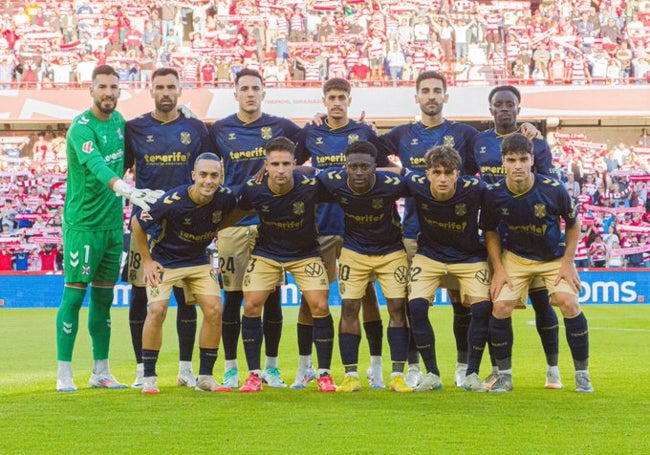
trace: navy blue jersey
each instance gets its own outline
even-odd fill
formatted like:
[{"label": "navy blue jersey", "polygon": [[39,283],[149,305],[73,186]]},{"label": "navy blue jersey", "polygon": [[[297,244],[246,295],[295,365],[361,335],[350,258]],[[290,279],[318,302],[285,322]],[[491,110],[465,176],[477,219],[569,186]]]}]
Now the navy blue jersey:
[{"label": "navy blue jersey", "polygon": [[479,213],[487,185],[474,177],[462,176],[457,180],[455,193],[449,200],[441,201],[436,200],[431,193],[430,183],[425,174],[419,171],[409,171],[405,177],[409,191],[415,203],[420,229],[417,252],[431,259],[445,263],[472,263],[486,260],[487,253],[479,234]]},{"label": "navy blue jersey", "polygon": [[[319,126],[312,124],[307,124],[300,134],[296,150],[296,159],[299,165],[311,159],[311,166],[322,170],[335,166],[343,166],[346,161],[344,151],[349,144],[360,140],[372,142],[378,149],[377,165],[384,168],[390,164],[387,158],[388,153],[383,144],[378,138],[373,128],[362,122],[350,120],[345,126],[338,128],[332,128],[325,123]],[[318,227],[321,235],[342,235],[344,230],[343,225],[343,214],[340,207],[336,204],[327,204],[320,207],[318,211]]]},{"label": "navy blue jersey", "polygon": [[[496,130],[492,128],[478,134],[475,138],[472,144],[472,152],[467,164],[467,171],[473,175],[478,172],[483,180],[490,184],[495,183],[502,179],[507,175],[504,167],[503,168],[501,151],[500,147],[504,137],[497,135]],[[539,174],[554,176],[554,167],[552,161],[552,157],[548,143],[543,139],[533,139],[533,147],[534,162],[533,171]]]},{"label": "navy blue jersey", "polygon": [[137,218],[144,230],[159,222],[161,231],[151,244],[151,256],[165,268],[177,268],[208,264],[210,260],[205,251],[214,238],[217,226],[224,216],[236,207],[236,198],[229,188],[220,187],[210,202],[204,205],[199,205],[192,201],[189,195],[188,188],[192,185],[182,185],[169,191],[154,204],[149,212],[143,211]]},{"label": "navy blue jersey", "polygon": [[557,180],[546,176],[536,174],[533,187],[524,194],[514,194],[507,187],[504,180],[489,187],[486,195],[483,213],[483,230],[496,230],[501,223],[507,240],[502,247],[524,258],[540,261],[549,261],[563,256],[565,247],[561,225],[561,217],[565,220],[567,228],[573,226],[577,219],[576,208],[563,184]]},{"label": "navy blue jersey", "polygon": [[[474,128],[466,124],[445,120],[439,125],[430,128],[419,122],[397,126],[380,138],[387,143],[387,147],[397,155],[401,162],[403,167],[414,170],[425,170],[424,157],[427,151],[436,146],[447,145],[458,151],[462,159],[461,173],[467,158],[471,153],[471,144],[473,137],[479,132]],[[404,220],[404,237],[411,239],[417,238],[419,227],[413,200],[408,197],[405,201]]]},{"label": "navy blue jersey", "polygon": [[126,122],[125,157],[125,168],[131,168],[135,163],[135,187],[140,188],[159,189],[165,191],[178,186],[192,183],[191,174],[197,155],[212,150],[205,124],[196,118],[187,118],[181,115],[176,119],[165,123],[154,118],[150,112]]},{"label": "navy blue jersey", "polygon": [[368,192],[361,194],[356,193],[350,189],[347,183],[348,176],[346,170],[339,168],[332,168],[320,173],[317,177],[343,210],[344,214],[344,225],[343,246],[358,253],[368,255],[385,255],[403,249],[402,232],[399,216],[396,207],[396,200],[406,195],[406,185],[402,178],[394,174],[386,172],[377,172],[374,184]]},{"label": "navy blue jersey", "polygon": [[268,186],[268,176],[264,177],[263,181],[258,183],[251,179],[242,187],[238,196],[238,204],[243,211],[255,210],[259,217],[258,237],[252,254],[257,255],[281,262],[301,260],[306,258],[320,256],[319,245],[317,240],[318,232],[316,224],[316,204],[332,199],[316,178],[294,173],[294,186],[288,193],[281,195],[273,193]]},{"label": "navy blue jersey", "polygon": [[[246,123],[239,119],[236,113],[212,124],[209,132],[210,138],[218,155],[222,158],[224,165],[224,185],[230,188],[237,194],[245,182],[262,168],[266,157],[264,147],[269,140],[276,137],[283,136],[296,141],[301,128],[288,119],[265,114],[253,122]],[[238,226],[257,224],[259,219],[255,216],[249,216],[238,222]]]}]

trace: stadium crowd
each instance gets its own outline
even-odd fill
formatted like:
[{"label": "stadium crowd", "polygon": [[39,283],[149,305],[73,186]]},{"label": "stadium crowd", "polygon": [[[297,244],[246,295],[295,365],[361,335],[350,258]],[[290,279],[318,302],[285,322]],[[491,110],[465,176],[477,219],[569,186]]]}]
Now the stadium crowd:
[{"label": "stadium crowd", "polygon": [[650,76],[650,2],[635,0],[544,0],[479,2],[468,0],[285,0],[206,1],[135,0],[126,5],[114,1],[47,1],[5,2],[0,7],[2,14],[0,44],[0,87],[58,87],[89,83],[94,66],[106,63],[116,66],[123,86],[145,86],[154,68],[168,66],[179,69],[185,86],[230,85],[233,75],[244,67],[261,70],[268,85],[315,85],[331,77],[345,77],[360,85],[412,84],[422,70],[442,71],[454,84],[610,84],[647,83]]},{"label": "stadium crowd", "polygon": [[[648,197],[648,183],[650,179],[650,149],[628,145],[622,142],[610,147],[605,144],[590,142],[585,135],[555,133],[549,138],[556,144],[552,149],[558,177],[562,180],[580,208],[584,236],[581,241],[576,256],[576,264],[580,267],[650,267],[650,201]],[[65,196],[66,169],[64,133],[48,129],[23,144],[3,144],[0,153],[0,217],[2,224],[0,235],[0,271],[62,271],[60,250],[63,200]],[[27,157],[20,158],[20,146],[31,150]],[[130,206],[125,206],[125,221],[130,217]]]}]

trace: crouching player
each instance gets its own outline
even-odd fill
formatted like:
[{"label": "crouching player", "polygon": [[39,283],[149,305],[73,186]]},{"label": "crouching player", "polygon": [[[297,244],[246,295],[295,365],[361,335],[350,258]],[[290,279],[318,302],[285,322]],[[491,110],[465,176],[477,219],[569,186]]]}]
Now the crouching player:
[{"label": "crouching player", "polygon": [[[203,153],[197,157],[192,174],[193,184],[180,186],[169,191],[148,211],[144,211],[132,219],[133,234],[137,248],[142,257],[149,307],[143,330],[142,355],[144,366],[143,394],[158,394],[159,390],[156,380],[156,364],[162,343],[162,329],[168,306],[170,294],[174,285],[185,285],[187,304],[198,302],[203,314],[203,320],[199,335],[200,361],[199,374],[195,391],[218,391],[220,385],[213,379],[213,368],[216,360],[221,337],[222,313],[219,285],[210,277],[211,263],[205,252],[222,218],[236,207],[236,199],[229,189],[221,186],[223,177],[221,161],[213,153]],[[159,222],[162,228],[159,237],[153,240],[150,253],[145,230]]]},{"label": "crouching player", "polygon": [[485,390],[477,375],[482,353],[488,337],[488,324],[491,307],[489,296],[490,273],[487,262],[487,254],[479,236],[479,212],[486,187],[486,184],[473,177],[460,176],[461,158],[457,151],[447,146],[436,146],[425,154],[426,172],[407,171],[406,178],[409,191],[414,200],[420,227],[417,252],[411,265],[409,288],[409,308],[413,337],[428,373],[421,378],[414,390],[422,392],[442,389],[442,384],[436,358],[434,330],[428,317],[428,310],[444,275],[456,278],[460,284],[463,305],[470,306],[472,315],[468,335],[470,348],[467,373],[463,386],[478,390]]},{"label": "crouching player", "polygon": [[[594,392],[587,369],[589,349],[587,321],[579,305],[580,278],[574,264],[574,257],[580,234],[580,225],[575,207],[564,186],[556,180],[533,172],[533,144],[521,134],[512,134],[504,139],[501,145],[502,160],[506,171],[506,177],[487,191],[484,206],[484,223],[486,244],[493,269],[491,293],[494,304],[489,329],[499,372],[497,383],[491,388],[491,392],[507,392],[513,389],[511,362],[513,339],[511,315],[514,308],[522,303],[532,279],[537,276],[542,278],[551,297],[551,303],[559,308],[564,318],[567,341],[574,361],[576,392]],[[497,227],[502,224],[507,241],[503,249]],[[561,218],[566,222],[565,244],[561,229]]]}]

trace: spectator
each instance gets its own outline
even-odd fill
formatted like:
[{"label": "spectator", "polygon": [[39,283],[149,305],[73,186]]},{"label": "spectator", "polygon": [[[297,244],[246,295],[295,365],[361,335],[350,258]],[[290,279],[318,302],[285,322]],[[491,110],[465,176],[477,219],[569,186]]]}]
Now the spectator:
[{"label": "spectator", "polygon": [[625,266],[625,257],[620,251],[621,248],[619,240],[614,240],[611,246],[608,250],[607,254],[606,267],[611,268],[619,268]]},{"label": "spectator", "polygon": [[56,270],[56,258],[58,254],[58,249],[54,248],[49,244],[45,244],[42,250],[39,250],[38,255],[40,259],[40,263],[41,265],[40,270],[45,271],[52,271]]},{"label": "spectator", "polygon": [[[0,271],[9,271],[13,269],[13,262],[14,258],[12,253],[9,250],[3,241],[0,245]],[[3,232],[5,226],[8,226],[3,224]]]},{"label": "spectator", "polygon": [[590,258],[591,265],[597,268],[601,268],[605,267],[607,256],[607,252],[608,250],[601,236],[602,235],[597,234],[588,249],[588,253]]}]

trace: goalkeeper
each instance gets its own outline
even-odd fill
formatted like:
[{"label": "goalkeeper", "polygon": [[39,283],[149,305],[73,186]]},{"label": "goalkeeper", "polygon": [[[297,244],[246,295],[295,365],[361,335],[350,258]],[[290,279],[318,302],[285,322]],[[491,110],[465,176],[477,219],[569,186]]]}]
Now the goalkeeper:
[{"label": "goalkeeper", "polygon": [[149,203],[155,202],[162,192],[135,189],[119,178],[123,170],[125,120],[119,112],[115,111],[120,94],[118,75],[112,67],[102,64],[93,71],[90,93],[94,105],[74,119],[67,135],[68,177],[63,230],[65,286],[56,321],[58,371],[56,389],[62,392],[75,392],[71,362],[75,340],[79,324],[79,312],[90,282],[90,296],[88,318],[88,328],[91,338],[94,364],[89,383],[92,388],[122,389],[127,387],[119,383],[110,373],[108,359],[111,329],[110,310],[113,299],[113,288],[118,278],[123,239],[123,224],[122,196],[145,210],[149,210]]}]

